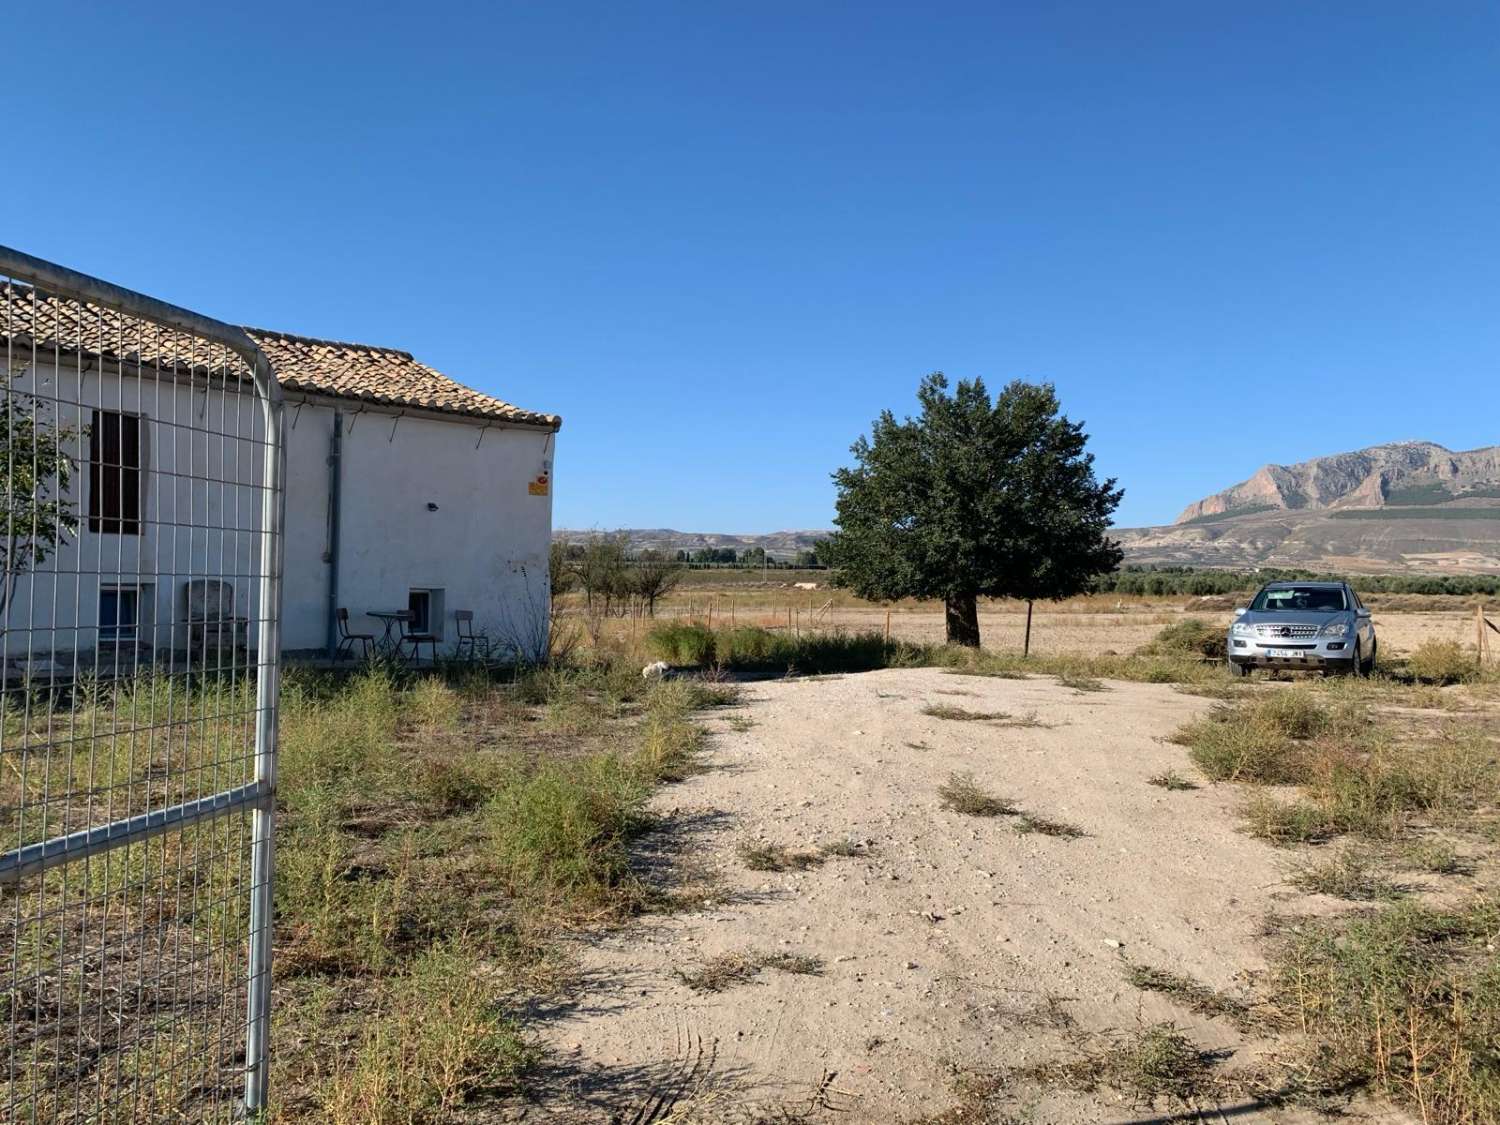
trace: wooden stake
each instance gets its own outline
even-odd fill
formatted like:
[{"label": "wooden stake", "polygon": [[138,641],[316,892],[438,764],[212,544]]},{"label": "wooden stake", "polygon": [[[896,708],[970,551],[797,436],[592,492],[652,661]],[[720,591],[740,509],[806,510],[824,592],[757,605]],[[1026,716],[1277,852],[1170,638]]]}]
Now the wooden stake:
[{"label": "wooden stake", "polygon": [[800,607],[796,612],[796,616],[795,635],[800,639]]},{"label": "wooden stake", "polygon": [[709,599],[707,610],[707,628],[712,630],[713,626],[713,603],[712,598]]},{"label": "wooden stake", "polygon": [[1484,661],[1486,648],[1485,619],[1482,603],[1476,607],[1476,625],[1476,659],[1482,665]]},{"label": "wooden stake", "polygon": [[891,636],[891,610],[887,607],[885,618],[884,639],[886,644],[889,644]]},{"label": "wooden stake", "polygon": [[790,604],[787,608],[787,629],[790,635],[793,627],[793,610]]}]

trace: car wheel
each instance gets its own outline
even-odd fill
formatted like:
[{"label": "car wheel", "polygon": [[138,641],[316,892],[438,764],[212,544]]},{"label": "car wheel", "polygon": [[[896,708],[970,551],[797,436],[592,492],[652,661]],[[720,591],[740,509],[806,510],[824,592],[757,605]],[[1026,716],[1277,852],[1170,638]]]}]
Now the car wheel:
[{"label": "car wheel", "polygon": [[1235,678],[1248,678],[1251,673],[1251,669],[1248,665],[1230,661],[1229,666],[1231,676]]},{"label": "car wheel", "polygon": [[1350,671],[1355,676],[1364,676],[1368,670],[1364,660],[1361,649],[1361,643],[1356,639]]},{"label": "car wheel", "polygon": [[1364,669],[1364,675],[1369,676],[1375,671],[1378,651],[1378,641],[1372,639],[1370,654]]}]

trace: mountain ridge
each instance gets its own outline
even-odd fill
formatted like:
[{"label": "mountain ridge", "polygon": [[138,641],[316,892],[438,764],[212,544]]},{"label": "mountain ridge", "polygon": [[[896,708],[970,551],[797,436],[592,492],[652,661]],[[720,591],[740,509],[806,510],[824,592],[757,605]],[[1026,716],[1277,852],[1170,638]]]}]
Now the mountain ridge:
[{"label": "mountain ridge", "polygon": [[1173,523],[1177,526],[1210,517],[1225,517],[1246,509],[1294,511],[1314,511],[1341,508],[1377,509],[1390,506],[1392,496],[1428,489],[1435,504],[1463,498],[1465,488],[1500,483],[1500,445],[1456,452],[1433,442],[1416,440],[1387,443],[1316,458],[1290,465],[1266,464],[1249,478],[1188,505]]},{"label": "mountain ridge", "polygon": [[[1457,452],[1430,441],[1390,442],[1286,465],[1267,464],[1244,481],[1189,504],[1172,525],[1110,529],[1124,550],[1126,565],[1232,567],[1284,566],[1348,572],[1500,573],[1500,445]],[[788,529],[758,535],[637,528],[623,530],[633,550],[691,551],[703,548],[764,548],[773,559],[789,559],[831,533],[825,529]],[[578,542],[593,532],[558,528],[553,539]]]}]

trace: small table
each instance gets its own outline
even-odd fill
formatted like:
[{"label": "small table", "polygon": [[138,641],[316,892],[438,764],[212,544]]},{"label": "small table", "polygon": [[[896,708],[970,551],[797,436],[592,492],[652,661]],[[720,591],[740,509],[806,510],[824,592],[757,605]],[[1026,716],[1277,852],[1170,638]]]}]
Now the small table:
[{"label": "small table", "polygon": [[393,636],[392,630],[398,622],[403,622],[411,620],[411,613],[407,610],[387,610],[385,611],[367,611],[367,616],[383,621],[384,625],[384,635],[377,643],[376,647],[378,651],[388,653],[398,653],[400,648],[400,636]]}]

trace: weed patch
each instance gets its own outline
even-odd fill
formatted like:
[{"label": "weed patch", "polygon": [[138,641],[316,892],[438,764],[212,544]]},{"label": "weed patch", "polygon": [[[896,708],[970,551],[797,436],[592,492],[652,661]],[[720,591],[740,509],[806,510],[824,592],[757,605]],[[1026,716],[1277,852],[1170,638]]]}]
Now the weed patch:
[{"label": "weed patch", "polygon": [[750,983],[765,969],[798,975],[820,975],[823,970],[823,962],[816,957],[785,952],[743,952],[722,954],[708,959],[693,970],[674,970],[674,977],[693,991],[703,993],[717,993],[738,985]]},{"label": "weed patch", "polygon": [[1147,780],[1148,784],[1171,791],[1184,791],[1197,789],[1198,785],[1172,770],[1168,770],[1151,776]]},{"label": "weed patch", "polygon": [[1017,806],[1007,799],[994,796],[980,787],[970,773],[954,773],[938,790],[941,807],[967,816],[982,817],[1011,816],[1019,812]]},{"label": "weed patch", "polygon": [[1500,899],[1491,896],[1458,908],[1440,910],[1405,901],[1373,912],[1309,925],[1284,943],[1273,966],[1276,1000],[1308,1037],[1308,1048],[1300,1066],[1312,1087],[1335,1090],[1364,1086],[1392,1099],[1434,1125],[1463,1125],[1500,1119],[1500,963],[1494,952],[1500,928]]},{"label": "weed patch", "polygon": [[1126,982],[1141,990],[1164,994],[1193,1013],[1227,1020],[1242,1029],[1249,1025],[1249,1005],[1244,1001],[1213,989],[1189,976],[1172,971],[1143,965],[1126,960],[1124,964]]},{"label": "weed patch", "polygon": [[1288,880],[1292,885],[1308,893],[1318,893],[1353,901],[1367,901],[1388,900],[1399,897],[1403,890],[1399,886],[1377,872],[1370,857],[1352,850],[1348,850],[1330,859],[1309,861],[1295,868],[1290,874]]}]

